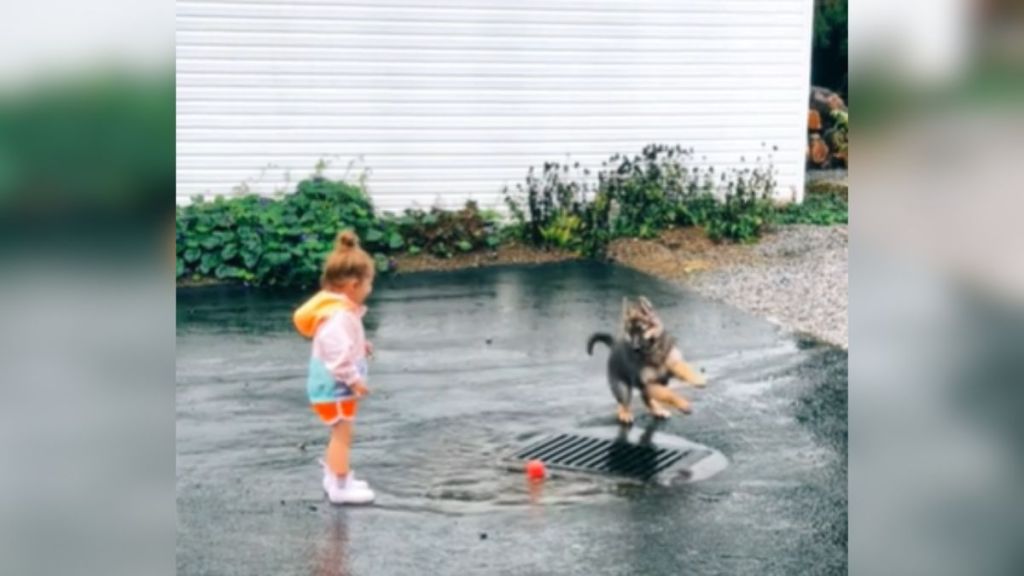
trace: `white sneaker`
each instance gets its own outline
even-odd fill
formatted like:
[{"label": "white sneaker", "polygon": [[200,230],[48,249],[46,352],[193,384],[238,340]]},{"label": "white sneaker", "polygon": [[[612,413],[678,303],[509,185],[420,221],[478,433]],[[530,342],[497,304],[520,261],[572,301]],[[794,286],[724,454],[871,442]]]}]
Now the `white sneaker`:
[{"label": "white sneaker", "polygon": [[325,483],[324,487],[329,501],[334,504],[370,504],[375,498],[375,493],[364,484],[360,486],[354,483],[350,483],[346,480],[342,480],[337,482]]},{"label": "white sneaker", "polygon": [[322,468],[324,476],[323,481],[325,491],[327,491],[327,487],[329,483],[339,484],[346,481],[352,483],[355,487],[367,488],[368,484],[364,481],[355,478],[354,471],[349,471],[348,475],[344,478],[340,478],[333,473],[327,466],[325,462],[322,459],[318,461]]},{"label": "white sneaker", "polygon": [[354,472],[350,470],[350,471],[346,476],[342,478],[337,478],[340,485],[344,484],[348,484],[358,488],[368,488],[368,483],[365,481],[356,478]]},{"label": "white sneaker", "polygon": [[370,503],[375,499],[375,495],[366,482],[355,478],[354,474],[351,470],[345,477],[338,477],[329,470],[324,462],[320,460],[324,474],[322,483],[324,491],[331,502],[335,504],[361,504]]}]

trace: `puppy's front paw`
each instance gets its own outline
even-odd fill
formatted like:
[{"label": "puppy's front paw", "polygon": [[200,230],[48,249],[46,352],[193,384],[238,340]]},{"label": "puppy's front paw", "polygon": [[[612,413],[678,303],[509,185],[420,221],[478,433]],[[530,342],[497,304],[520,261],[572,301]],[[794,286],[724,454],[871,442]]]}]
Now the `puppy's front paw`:
[{"label": "puppy's front paw", "polygon": [[685,414],[692,414],[692,407],[690,402],[685,398],[680,396],[676,398],[675,407],[681,412]]}]

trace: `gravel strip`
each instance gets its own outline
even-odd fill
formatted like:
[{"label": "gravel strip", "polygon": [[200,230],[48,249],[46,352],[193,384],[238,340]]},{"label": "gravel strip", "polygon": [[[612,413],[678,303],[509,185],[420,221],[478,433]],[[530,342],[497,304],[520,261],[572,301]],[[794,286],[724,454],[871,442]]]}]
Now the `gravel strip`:
[{"label": "gravel strip", "polygon": [[797,225],[783,227],[751,248],[756,257],[691,275],[683,283],[699,292],[798,331],[806,332],[828,342],[848,348],[848,226],[825,227]]}]

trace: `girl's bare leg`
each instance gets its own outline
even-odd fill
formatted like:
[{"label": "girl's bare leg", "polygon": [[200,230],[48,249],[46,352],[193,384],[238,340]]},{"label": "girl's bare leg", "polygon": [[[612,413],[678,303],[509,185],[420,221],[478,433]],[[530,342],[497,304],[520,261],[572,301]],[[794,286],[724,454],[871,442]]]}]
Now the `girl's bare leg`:
[{"label": "girl's bare leg", "polygon": [[331,436],[326,451],[325,460],[329,469],[339,477],[347,475],[349,471],[349,456],[353,433],[353,422],[349,420],[343,420],[335,424],[331,429]]}]

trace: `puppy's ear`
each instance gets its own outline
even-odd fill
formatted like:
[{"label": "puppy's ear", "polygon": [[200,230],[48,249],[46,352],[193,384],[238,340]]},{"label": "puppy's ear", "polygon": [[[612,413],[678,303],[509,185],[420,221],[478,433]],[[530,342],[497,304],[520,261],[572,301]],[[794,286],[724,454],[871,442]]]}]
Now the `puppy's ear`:
[{"label": "puppy's ear", "polygon": [[657,323],[658,319],[650,302],[646,297],[642,296],[638,298],[638,308],[641,315],[646,319],[654,323]]},{"label": "puppy's ear", "polygon": [[653,315],[654,313],[653,305],[651,303],[645,296],[641,296],[638,298],[638,302],[642,310],[649,315]]},{"label": "puppy's ear", "polygon": [[664,328],[659,316],[655,312],[651,303],[647,298],[641,296],[638,301],[644,315],[651,324],[651,327],[649,333],[653,335],[660,335]]}]

